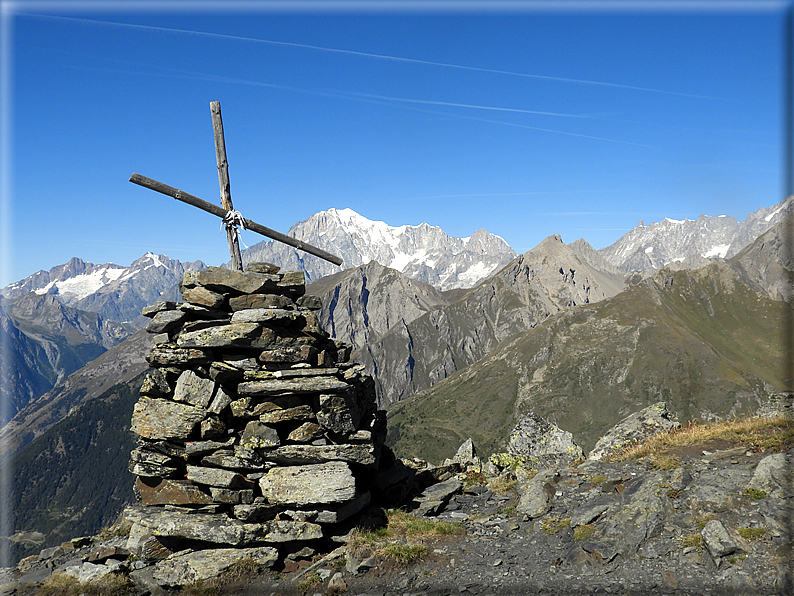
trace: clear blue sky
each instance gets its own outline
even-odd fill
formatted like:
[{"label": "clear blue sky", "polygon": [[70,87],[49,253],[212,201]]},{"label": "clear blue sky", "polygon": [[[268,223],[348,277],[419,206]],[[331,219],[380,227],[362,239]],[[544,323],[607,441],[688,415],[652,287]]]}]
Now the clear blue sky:
[{"label": "clear blue sky", "polygon": [[[4,118],[3,285],[78,257],[92,262],[128,264],[148,251],[216,265],[229,260],[216,217],[127,182],[135,171],[213,202],[220,202],[209,103],[217,99],[222,105],[234,205],[247,217],[282,232],[320,210],[349,207],[368,218],[395,225],[428,223],[460,237],[482,228],[504,237],[517,252],[527,251],[548,235],[560,234],[567,243],[584,236],[596,249],[609,245],[638,223],[726,213],[743,220],[750,211],[782,201],[782,26],[785,3],[622,3],[513,3],[497,10],[484,3],[433,4],[434,10],[418,10],[415,4],[356,3],[237,3],[235,10],[218,3],[73,3],[61,2],[3,2]],[[248,246],[264,239],[249,231],[242,236]]]}]

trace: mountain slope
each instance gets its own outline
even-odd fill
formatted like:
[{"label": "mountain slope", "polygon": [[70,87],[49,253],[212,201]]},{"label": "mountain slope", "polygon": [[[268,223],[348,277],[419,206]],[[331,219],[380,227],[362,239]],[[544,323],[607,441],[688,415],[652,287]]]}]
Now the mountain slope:
[{"label": "mountain slope", "polygon": [[[343,268],[356,267],[374,260],[382,265],[399,271],[414,279],[430,284],[442,290],[474,286],[510,261],[516,255],[504,240],[481,229],[468,238],[453,238],[437,227],[428,225],[391,227],[383,222],[369,220],[349,209],[331,209],[316,214],[290,228],[288,235],[340,256],[344,261]],[[286,270],[305,270],[309,282],[339,271],[338,267],[311,255],[301,253],[283,244],[271,241],[256,244],[243,252],[244,262],[261,261],[274,263]]]},{"label": "mountain slope", "polygon": [[694,271],[663,270],[606,301],[556,313],[535,328],[514,337],[485,358],[409,400],[394,405],[389,411],[389,442],[400,455],[414,455],[435,461],[452,455],[456,447],[470,436],[485,453],[504,448],[504,439],[520,415],[531,410],[580,438],[586,452],[598,437],[626,415],[658,401],[665,401],[683,422],[696,418],[725,417],[754,410],[773,392],[794,389],[794,381],[788,377],[786,342],[780,333],[780,321],[793,315],[791,305],[759,294],[743,280],[742,271],[730,263],[718,262]]},{"label": "mountain slope", "polygon": [[375,378],[381,408],[429,387],[489,353],[509,337],[533,327],[550,315],[566,308],[602,300],[619,292],[623,285],[622,276],[590,265],[580,253],[569,245],[564,244],[559,236],[551,236],[528,252],[518,257],[489,280],[471,290],[453,304],[434,309],[410,322],[392,327],[386,335],[366,345],[356,357]]},{"label": "mountain slope", "polygon": [[662,221],[645,226],[642,222],[611,245],[598,251],[601,256],[624,272],[658,269],[669,264],[682,261],[688,257],[711,258],[730,258],[756,239],[761,234],[778,223],[788,214],[794,211],[794,195],[769,208],[761,208],[741,222],[730,216],[711,216],[701,215],[695,220],[686,219],[682,221],[666,218]]},{"label": "mountain slope", "polygon": [[373,261],[367,264],[323,277],[307,286],[307,292],[322,297],[323,305],[320,315],[321,326],[333,337],[352,344],[355,349],[361,349],[368,343],[386,334],[392,327],[406,324],[429,311],[449,304],[441,292],[432,286],[412,279],[400,272]]},{"label": "mountain slope", "polygon": [[12,455],[68,415],[76,407],[97,397],[117,384],[127,382],[149,368],[145,358],[152,344],[152,336],[143,330],[139,330],[122,343],[107,351],[58,383],[51,389],[25,406],[4,427],[0,428],[0,443],[5,447],[2,456]]},{"label": "mountain slope", "polygon": [[32,292],[9,301],[3,305],[3,342],[4,358],[9,365],[4,367],[0,387],[0,399],[4,399],[4,410],[0,415],[0,425],[4,424],[25,405],[51,388],[56,383],[120,342],[135,331],[135,326],[105,319],[99,314],[86,312],[65,306],[52,295],[38,295]]},{"label": "mountain slope", "polygon": [[16,481],[10,492],[11,527],[0,527],[0,537],[36,532],[43,534],[44,542],[12,540],[9,551],[13,561],[38,552],[45,547],[54,546],[77,536],[91,535],[114,522],[125,505],[134,502],[133,486],[135,478],[128,471],[129,454],[138,442],[129,430],[133,407],[137,401],[142,375],[132,379],[114,386],[102,394],[76,408],[18,452],[13,463]]}]

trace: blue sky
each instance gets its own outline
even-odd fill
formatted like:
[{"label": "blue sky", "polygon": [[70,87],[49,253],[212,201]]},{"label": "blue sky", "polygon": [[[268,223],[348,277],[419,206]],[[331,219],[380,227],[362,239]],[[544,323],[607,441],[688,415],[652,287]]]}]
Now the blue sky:
[{"label": "blue sky", "polygon": [[[90,262],[128,264],[148,251],[216,265],[229,260],[218,218],[128,182],[134,171],[219,204],[219,195],[209,102],[221,101],[234,205],[247,217],[281,232],[322,209],[350,207],[366,217],[393,225],[430,223],[455,236],[467,236],[480,227],[503,237],[519,253],[554,233],[569,243],[582,236],[597,248],[606,247],[638,223],[726,213],[742,220],[750,212],[783,200],[782,45],[783,2],[648,3],[576,2],[451,3],[315,2],[311,3],[65,2],[3,2],[3,119],[2,286],[77,256]],[[244,231],[243,241],[250,246],[264,238]]]}]

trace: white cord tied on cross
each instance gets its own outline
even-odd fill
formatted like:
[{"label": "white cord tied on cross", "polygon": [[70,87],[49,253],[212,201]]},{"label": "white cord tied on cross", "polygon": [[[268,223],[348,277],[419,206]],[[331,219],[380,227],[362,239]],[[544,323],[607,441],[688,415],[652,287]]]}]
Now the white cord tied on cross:
[{"label": "white cord tied on cross", "polygon": [[240,212],[236,210],[229,210],[223,218],[220,229],[223,231],[224,227],[228,230],[233,230],[237,238],[247,250],[247,245],[242,241],[240,228],[247,229],[244,218]]}]

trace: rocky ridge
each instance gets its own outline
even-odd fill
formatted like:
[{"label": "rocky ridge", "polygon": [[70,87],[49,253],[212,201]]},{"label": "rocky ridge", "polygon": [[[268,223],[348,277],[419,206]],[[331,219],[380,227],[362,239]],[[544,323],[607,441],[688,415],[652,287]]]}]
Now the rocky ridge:
[{"label": "rocky ridge", "polygon": [[[265,548],[245,547],[188,551],[171,555],[155,564],[129,557],[129,544],[136,540],[134,531],[127,537],[80,537],[22,561],[16,568],[0,571],[1,594],[32,594],[51,574],[68,574],[84,582],[111,574],[132,577],[128,593],[166,594],[199,578],[210,580],[242,558],[249,560],[249,574],[226,592],[220,579],[220,593],[255,594],[351,593],[384,596],[403,594],[610,594],[725,595],[790,594],[793,587],[791,567],[794,449],[784,441],[787,451],[771,452],[761,447],[736,446],[729,441],[694,444],[676,450],[672,464],[661,466],[647,458],[610,461],[592,451],[586,459],[567,463],[555,459],[560,446],[549,446],[546,437],[559,434],[553,425],[534,416],[532,424],[514,435],[511,452],[480,461],[471,440],[464,443],[453,458],[435,467],[419,461],[403,460],[403,486],[413,486],[403,500],[403,508],[422,518],[461,523],[464,535],[408,541],[424,550],[426,556],[412,563],[396,564],[380,553],[377,540],[364,546],[335,546],[309,558],[308,551],[284,559],[279,574],[261,570],[276,566],[273,552]],[[618,450],[628,437],[645,438],[673,424],[663,403],[626,418],[611,430],[608,451]],[[790,431],[794,410],[792,396],[781,395],[761,409]],[[548,458],[537,470],[523,467],[529,450]],[[203,529],[203,514],[194,513],[196,526]]]},{"label": "rocky ridge", "polygon": [[701,215],[695,220],[675,220],[668,218],[645,226],[642,222],[611,245],[598,251],[601,256],[624,272],[656,270],[664,267],[691,259],[690,265],[702,266],[702,259],[719,258],[731,258],[794,210],[794,195],[769,208],[761,208],[751,214],[741,223],[731,216],[711,216]]}]

